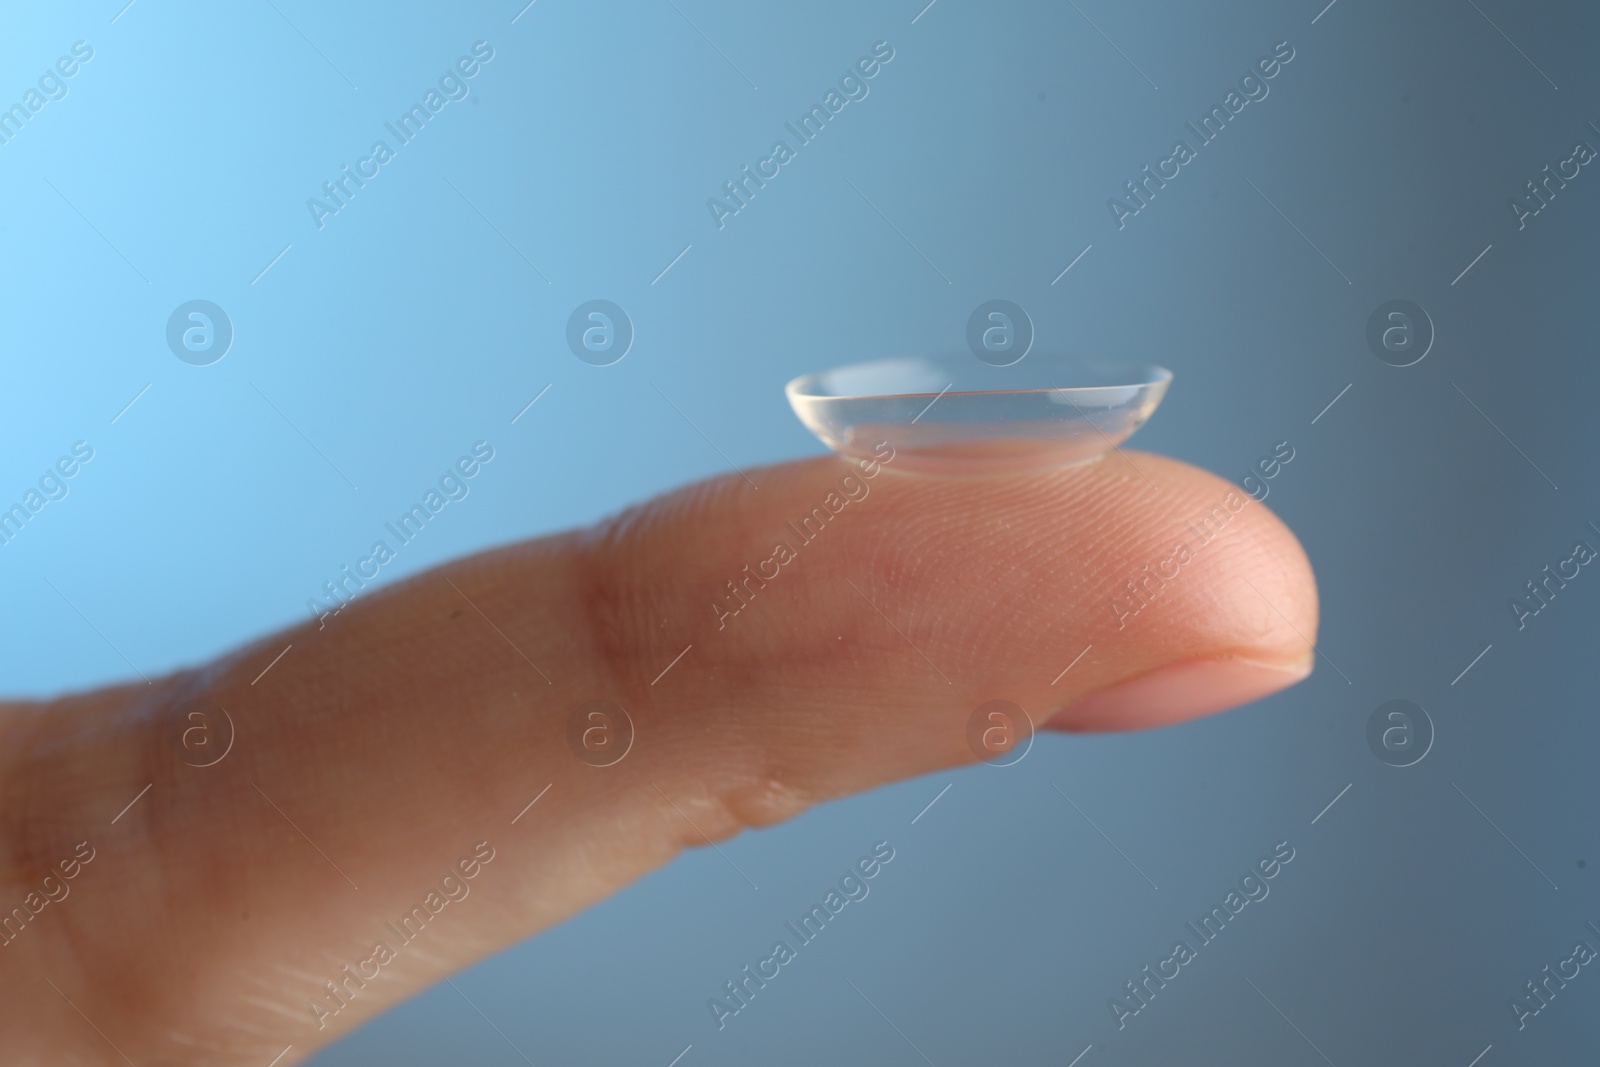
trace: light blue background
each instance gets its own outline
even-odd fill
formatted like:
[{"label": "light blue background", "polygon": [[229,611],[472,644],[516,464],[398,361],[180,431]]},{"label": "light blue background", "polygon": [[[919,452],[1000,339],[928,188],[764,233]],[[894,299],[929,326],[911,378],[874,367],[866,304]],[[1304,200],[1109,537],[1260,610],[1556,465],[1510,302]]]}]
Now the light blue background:
[{"label": "light blue background", "polygon": [[[754,893],[714,851],[697,851],[589,912],[458,977],[457,983],[533,1063],[666,1063],[692,1043],[681,1064],[923,1063],[847,978],[937,1065],[1109,1063],[1467,1063],[1574,1062],[1596,1055],[1600,978],[1581,977],[1519,1033],[1506,1001],[1598,922],[1594,686],[1600,582],[1585,572],[1520,633],[1506,602],[1600,518],[1593,311],[1600,182],[1587,168],[1520,232],[1505,201],[1583,138],[1600,146],[1595,8],[1472,1],[1178,4],[904,2],[744,5],[715,0],[574,3],[434,4],[185,3],[111,0],[0,15],[0,99],[15,100],[77,39],[95,56],[1,151],[0,497],[9,504],[79,438],[96,457],[0,554],[6,690],[41,695],[190,665],[304,617],[305,602],[476,439],[492,441],[498,458],[388,569],[386,582],[484,547],[588,522],[654,493],[728,467],[662,392],[742,468],[820,451],[787,410],[781,385],[797,373],[884,354],[959,350],[969,310],[999,296],[1031,313],[1039,346],[1153,359],[1177,372],[1167,403],[1136,443],[1237,477],[1284,439],[1296,450],[1268,499],[1305,542],[1321,581],[1323,663],[1305,685],[1229,715],[1145,735],[1046,738],[1014,769],[977,768],[884,788],[723,846],[762,889]],[[315,1060],[318,1064],[521,1064],[520,1056],[446,985],[402,1006]],[[877,839],[899,851],[862,901],[720,1034],[704,1004]],[[1106,1004],[1280,839],[1298,856],[1217,942],[1120,1033]],[[870,87],[720,232],[704,204],[881,39],[897,51]],[[469,87],[320,231],[304,204],[480,38],[496,51]],[[1201,156],[1119,232],[1105,203],[1285,38],[1297,55]],[[1395,770],[1366,748],[1368,714],[1395,696],[1427,707],[1439,734],[1427,760]],[[1366,349],[1366,316],[1394,296],[1422,303],[1438,329],[1427,359],[1396,370]],[[592,297],[620,303],[638,332],[627,359],[596,369],[565,348],[567,314]],[[167,315],[194,297],[224,306],[237,333],[226,359],[197,369],[166,350]]]}]

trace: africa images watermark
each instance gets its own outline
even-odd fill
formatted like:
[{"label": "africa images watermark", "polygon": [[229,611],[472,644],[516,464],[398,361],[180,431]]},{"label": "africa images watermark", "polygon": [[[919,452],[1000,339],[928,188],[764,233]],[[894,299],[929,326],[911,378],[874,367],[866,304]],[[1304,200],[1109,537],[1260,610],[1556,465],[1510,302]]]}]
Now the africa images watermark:
[{"label": "africa images watermark", "polygon": [[1263,901],[1270,893],[1268,882],[1296,857],[1295,849],[1286,841],[1279,841],[1269,856],[1263,857],[1239,879],[1237,889],[1229,889],[1221,904],[1215,905],[1201,918],[1198,927],[1193,921],[1185,924],[1196,940],[1193,946],[1185,939],[1174,944],[1169,956],[1142,968],[1142,977],[1125,983],[1126,997],[1109,997],[1108,1006],[1119,1030],[1124,1029],[1128,1018],[1139,1015],[1154,1000],[1157,992],[1182,974],[1182,968],[1198,958],[1198,949],[1213,942],[1234,918],[1241,914],[1250,903]]},{"label": "africa images watermark", "polygon": [[382,538],[374,542],[368,555],[357,560],[354,573],[349,564],[342,565],[338,579],[323,582],[323,595],[329,599],[322,601],[315,596],[307,598],[307,608],[322,630],[328,617],[338,614],[363,591],[367,583],[376,579],[384,566],[396,558],[399,549],[414,540],[432,519],[451,502],[464,500],[470,492],[469,482],[495,457],[494,448],[486,440],[473,443],[470,455],[463,455],[438,478],[437,488],[429,486],[419,503],[415,503],[393,522],[384,522],[385,528],[396,540],[395,548]]},{"label": "africa images watermark", "polygon": [[383,968],[398,958],[399,952],[421,935],[431,921],[450,904],[464,901],[472,889],[467,883],[495,858],[496,852],[486,839],[474,845],[472,854],[446,870],[434,888],[430,888],[420,903],[415,904],[397,922],[385,922],[384,926],[394,939],[393,947],[387,940],[376,941],[369,955],[355,964],[354,970],[348,965],[342,967],[336,980],[324,981],[324,1000],[307,998],[307,1004],[320,1030],[325,1028],[327,1019],[338,1014],[372,981],[379,977]]},{"label": "africa images watermark", "polygon": [[68,480],[76,476],[84,465],[94,458],[94,449],[87,441],[79,440],[71,446],[71,455],[61,455],[54,464],[46,469],[38,481],[37,488],[29,487],[24,493],[20,501],[7,508],[0,507],[0,545],[9,544],[22,530],[25,525],[49,503],[64,499],[70,491]]},{"label": "africa images watermark", "polygon": [[1542,169],[1540,179],[1526,181],[1527,196],[1523,197],[1514,196],[1508,199],[1508,206],[1517,221],[1519,230],[1526,229],[1527,219],[1539,214],[1555,197],[1558,190],[1565,188],[1567,182],[1579,177],[1582,167],[1595,159],[1597,153],[1594,145],[1584,139],[1574,142],[1570,157],[1558,161],[1554,171],[1547,163]]},{"label": "africa images watermark", "polygon": [[[1582,968],[1596,959],[1597,953],[1593,945],[1585,939],[1575,943],[1569,956],[1559,960],[1553,970],[1549,963],[1542,967],[1542,976],[1537,982],[1530,980],[1525,982],[1526,994],[1509,998],[1509,1008],[1518,1025],[1518,1030],[1526,1029],[1528,1019],[1540,1014],[1567,984],[1580,976]],[[1600,934],[1600,929],[1592,921],[1587,924],[1596,934]]]},{"label": "africa images watermark", "polygon": [[[1518,624],[1518,631],[1525,629],[1528,619],[1541,613],[1567,584],[1580,576],[1582,568],[1597,557],[1597,551],[1588,541],[1579,539],[1575,542],[1571,554],[1554,565],[1546,564],[1542,569],[1542,578],[1537,581],[1530,580],[1525,583],[1527,594],[1525,598],[1509,598],[1509,607]],[[1600,537],[1600,529],[1593,521],[1585,521],[1588,530]]]},{"label": "africa images watermark", "polygon": [[87,840],[75,845],[72,858],[59,861],[56,868],[42,878],[39,889],[28,893],[22,904],[0,918],[0,947],[6,947],[21,934],[28,924],[50,904],[63,902],[70,893],[69,882],[80,874],[82,869],[95,858],[96,851]]},{"label": "africa images watermark", "polygon": [[781,975],[781,968],[798,958],[798,951],[819,936],[829,922],[841,913],[849,903],[863,901],[871,891],[868,882],[895,858],[895,851],[887,840],[873,844],[871,856],[862,857],[840,877],[837,889],[830,887],[820,904],[815,904],[796,922],[785,922],[784,927],[795,940],[794,947],[785,940],[775,941],[769,955],[758,962],[753,971],[750,965],[743,966],[737,978],[726,982],[723,988],[727,999],[708,998],[707,1006],[718,1029],[724,1029],[728,1019],[740,1013],[768,983]]},{"label": "africa images watermark", "polygon": [[8,144],[34,116],[41,112],[48,103],[64,99],[69,93],[68,79],[74,77],[94,56],[94,48],[85,41],[79,40],[72,45],[71,54],[59,56],[52,69],[48,69],[37,79],[36,87],[29,87],[22,95],[20,101],[7,108],[0,108],[0,145]]},{"label": "africa images watermark", "polygon": [[1249,103],[1263,101],[1271,91],[1268,84],[1297,54],[1288,41],[1274,43],[1272,55],[1260,58],[1239,80],[1237,91],[1229,90],[1221,105],[1215,105],[1201,119],[1198,127],[1191,121],[1185,125],[1198,144],[1192,147],[1186,137],[1175,142],[1169,156],[1158,161],[1153,172],[1149,164],[1142,167],[1139,180],[1126,182],[1124,188],[1127,199],[1108,198],[1107,206],[1118,230],[1124,229],[1128,218],[1138,214],[1167,182],[1178,177],[1183,166],[1198,158],[1199,149],[1216,139],[1232,119],[1240,114]]},{"label": "africa images watermark", "polygon": [[718,230],[724,229],[726,218],[738,214],[765,184],[779,175],[782,167],[798,157],[796,148],[809,144],[820,134],[833,117],[841,113],[849,103],[863,101],[871,91],[867,82],[895,57],[895,49],[884,39],[873,44],[871,55],[861,57],[839,78],[836,89],[830,87],[820,104],[814,104],[795,121],[785,122],[785,128],[796,138],[796,147],[792,147],[784,140],[775,141],[768,156],[757,161],[754,171],[748,164],[742,166],[737,179],[724,182],[725,200],[713,196],[705,203]]},{"label": "africa images watermark", "polygon": [[839,481],[839,489],[828,493],[821,503],[800,519],[798,527],[793,521],[786,524],[786,530],[793,535],[793,544],[788,540],[777,540],[771,556],[758,562],[753,573],[750,565],[744,565],[742,580],[726,582],[728,593],[711,602],[720,630],[725,629],[728,619],[737,615],[754,600],[758,591],[780,576],[783,567],[799,558],[798,548],[810,544],[826,527],[829,521],[838,517],[850,503],[864,501],[870,493],[869,480],[876,477],[895,456],[895,449],[885,440],[874,445],[873,452],[878,460],[856,460],[861,477],[846,473]]},{"label": "africa images watermark", "polygon": [[1181,571],[1196,558],[1197,553],[1218,536],[1229,521],[1252,501],[1264,501],[1270,492],[1269,481],[1280,473],[1283,467],[1295,458],[1295,450],[1286,440],[1276,444],[1272,453],[1260,459],[1239,482],[1248,496],[1230,490],[1220,504],[1213,505],[1206,514],[1188,523],[1185,528],[1191,539],[1177,541],[1169,553],[1154,563],[1146,564],[1140,574],[1126,580],[1120,592],[1124,598],[1110,597],[1110,608],[1120,630],[1126,628],[1127,620],[1136,616],[1165,591],[1167,584],[1177,578]]},{"label": "africa images watermark", "polygon": [[442,112],[449,103],[465,100],[470,94],[469,80],[476,76],[495,56],[495,51],[486,41],[480,40],[472,45],[470,56],[464,54],[438,78],[437,88],[429,87],[420,103],[414,103],[393,122],[385,122],[385,127],[396,140],[395,148],[382,139],[373,142],[368,155],[357,160],[354,170],[344,163],[337,178],[323,183],[325,200],[313,197],[307,199],[306,206],[318,230],[324,229],[327,218],[339,213],[370,180],[378,176],[382,167],[397,157],[397,148],[407,145],[420,133],[431,118]]}]

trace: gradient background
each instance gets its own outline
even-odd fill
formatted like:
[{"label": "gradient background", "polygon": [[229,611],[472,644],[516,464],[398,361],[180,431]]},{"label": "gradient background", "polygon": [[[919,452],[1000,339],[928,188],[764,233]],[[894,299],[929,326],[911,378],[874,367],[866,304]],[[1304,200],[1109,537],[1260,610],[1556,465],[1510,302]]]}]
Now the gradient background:
[{"label": "gradient background", "polygon": [[[1177,373],[1169,399],[1135,443],[1240,478],[1281,440],[1296,449],[1267,500],[1307,545],[1323,594],[1322,659],[1308,683],[1236,712],[1149,734],[1041,738],[1025,761],[902,782],[722,846],[759,892],[710,849],[695,852],[587,913],[464,974],[448,985],[412,1000],[314,1060],[318,1065],[596,1063],[698,1064],[920,1063],[953,1064],[1419,1064],[1574,1062],[1600,1052],[1600,978],[1588,969],[1520,1033],[1507,1000],[1600,922],[1593,683],[1600,583],[1587,569],[1520,633],[1507,602],[1600,519],[1593,311],[1600,181],[1591,164],[1520,231],[1506,201],[1583,139],[1600,146],[1600,12],[1585,5],[1477,0],[1081,4],[903,0],[753,6],[718,0],[429,4],[99,2],[0,16],[0,97],[12,102],[80,38],[96,55],[1,152],[0,495],[8,505],[79,438],[96,457],[0,554],[6,691],[43,695],[191,665],[305,616],[305,603],[478,438],[498,457],[383,575],[385,583],[487,546],[585,523],[686,480],[746,467],[821,451],[788,411],[781,385],[797,373],[884,354],[961,350],[967,314],[993,297],[1029,311],[1038,345],[1160,361]],[[705,1003],[878,839],[898,850],[870,891],[720,1033]],[[720,232],[704,204],[881,39],[897,51],[869,89]],[[480,38],[496,52],[470,86],[319,232],[304,204]],[[1106,1004],[1281,839],[1297,858],[1157,999],[1119,1033]],[[1297,55],[1211,146],[1119,232],[1105,203],[1285,38]],[[1367,316],[1392,297],[1419,302],[1438,330],[1427,359],[1394,369],[1366,347]],[[596,369],[567,350],[566,317],[593,297],[624,306],[638,334],[624,361]],[[1368,749],[1368,716],[1395,697],[1426,707],[1438,736],[1422,763],[1395,769]],[[165,347],[168,314],[194,297],[225,307],[237,336],[222,362],[194,368]]]}]

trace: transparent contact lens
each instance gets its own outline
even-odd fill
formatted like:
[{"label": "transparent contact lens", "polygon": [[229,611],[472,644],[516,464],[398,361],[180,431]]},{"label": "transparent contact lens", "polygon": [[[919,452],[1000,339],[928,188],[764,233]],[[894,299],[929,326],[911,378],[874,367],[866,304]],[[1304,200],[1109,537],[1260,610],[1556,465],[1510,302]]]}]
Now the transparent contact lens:
[{"label": "transparent contact lens", "polygon": [[1120,445],[1148,420],[1164,396],[1173,376],[1166,368],[1035,354],[1022,362],[1000,368],[966,355],[898,358],[837,368],[799,377],[786,386],[787,397],[799,419],[831,449],[849,458],[882,459],[878,446],[885,441],[894,449],[893,468],[941,474],[972,474],[1043,469],[1082,462]]}]

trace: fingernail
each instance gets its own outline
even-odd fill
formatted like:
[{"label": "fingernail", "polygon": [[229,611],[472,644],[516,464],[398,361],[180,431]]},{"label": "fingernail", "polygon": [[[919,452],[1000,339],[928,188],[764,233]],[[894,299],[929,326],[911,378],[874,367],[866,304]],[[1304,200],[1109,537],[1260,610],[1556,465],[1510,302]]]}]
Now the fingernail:
[{"label": "fingernail", "polygon": [[1045,729],[1079,732],[1143,729],[1172,724],[1244,704],[1291,686],[1311,674],[1314,658],[1310,653],[1303,661],[1286,664],[1270,664],[1237,657],[1193,660],[1169,666],[1104,689],[1058,711],[1044,725]]}]

